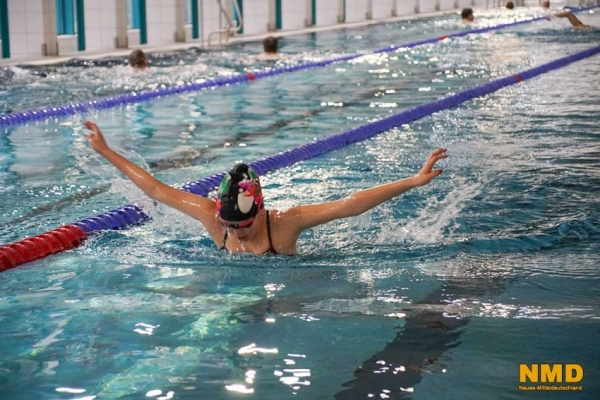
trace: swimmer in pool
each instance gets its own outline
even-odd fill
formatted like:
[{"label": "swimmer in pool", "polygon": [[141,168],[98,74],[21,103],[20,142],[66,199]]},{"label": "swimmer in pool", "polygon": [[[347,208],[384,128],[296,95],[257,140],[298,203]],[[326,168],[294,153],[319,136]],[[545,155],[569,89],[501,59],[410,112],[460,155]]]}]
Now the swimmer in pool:
[{"label": "swimmer in pool", "polygon": [[259,56],[259,58],[270,60],[268,59],[276,59],[280,58],[278,51],[278,39],[272,36],[269,36],[263,40],[263,52]]},{"label": "swimmer in pool", "polygon": [[223,178],[214,201],[205,197],[189,193],[162,183],[145,170],[113,151],[107,144],[98,126],[94,122],[87,121],[83,124],[91,131],[86,137],[94,150],[115,166],[152,199],[174,208],[198,220],[208,232],[219,249],[234,253],[273,254],[297,254],[297,239],[304,230],[339,219],[357,216],[411,189],[428,184],[434,178],[442,173],[442,169],[434,169],[436,162],[447,157],[445,148],[440,148],[431,153],[421,170],[414,176],[357,192],[336,201],[297,206],[283,211],[269,210],[265,208],[260,180],[256,173],[246,164],[236,164]]},{"label": "swimmer in pool", "polygon": [[474,14],[472,9],[467,7],[462,9],[461,14],[462,22],[465,23],[470,23],[474,21]]},{"label": "swimmer in pool", "polygon": [[567,11],[556,13],[552,12],[550,8],[550,0],[546,0],[542,2],[541,7],[545,14],[545,18],[549,20],[556,18],[565,18],[577,29],[589,29],[590,27],[582,23],[571,11]]},{"label": "swimmer in pool", "polygon": [[137,50],[132,51],[128,57],[128,61],[130,66],[136,71],[143,71],[148,67],[149,63],[147,58],[144,52],[140,49],[135,49]]}]

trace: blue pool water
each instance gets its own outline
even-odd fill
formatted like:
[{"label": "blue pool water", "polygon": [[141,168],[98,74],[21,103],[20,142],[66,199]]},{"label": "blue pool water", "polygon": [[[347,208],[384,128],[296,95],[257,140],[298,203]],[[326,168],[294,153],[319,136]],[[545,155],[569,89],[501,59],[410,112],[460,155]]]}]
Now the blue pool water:
[{"label": "blue pool water", "polygon": [[[583,391],[566,394],[570,398],[597,398],[600,394],[600,363],[596,348],[600,330],[600,213],[598,56],[585,60],[348,147],[263,176],[267,208],[280,209],[299,204],[336,199],[364,188],[415,174],[430,151],[441,146],[449,149],[444,174],[427,186],[409,192],[357,218],[335,222],[303,234],[296,257],[261,257],[220,253],[198,223],[171,210],[154,206],[89,149],[81,123],[85,118],[99,122],[110,144],[169,184],[180,184],[223,171],[238,161],[250,161],[332,135],[419,104],[589,48],[599,42],[600,31],[580,32],[543,22],[508,30],[450,41],[223,88],[162,99],[58,121],[9,128],[0,135],[0,245],[132,202],[143,205],[153,222],[128,230],[101,233],[75,250],[0,273],[0,398],[13,399],[207,399],[512,398],[544,398],[560,396],[553,392],[519,392],[519,363],[577,363],[584,369]],[[259,44],[245,44],[223,52],[154,55],[156,70],[146,75],[133,75],[124,67],[69,65],[11,71],[0,100],[5,113],[45,106],[270,66],[252,57]],[[463,29],[449,17],[287,37],[282,42],[287,63],[409,42]],[[480,24],[505,22],[505,14],[483,14]],[[598,16],[586,15],[584,23],[600,25]]]}]

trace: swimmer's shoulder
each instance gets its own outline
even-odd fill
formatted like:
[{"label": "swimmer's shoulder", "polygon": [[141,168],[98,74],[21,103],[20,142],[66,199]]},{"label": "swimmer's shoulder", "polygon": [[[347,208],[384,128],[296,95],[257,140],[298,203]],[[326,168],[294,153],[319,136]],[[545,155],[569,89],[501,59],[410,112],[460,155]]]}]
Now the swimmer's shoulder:
[{"label": "swimmer's shoulder", "polygon": [[281,59],[283,57],[279,54],[262,53],[258,55],[257,58],[264,61],[276,61]]},{"label": "swimmer's shoulder", "polygon": [[297,236],[301,231],[300,227],[302,215],[298,207],[293,207],[283,210],[268,210],[270,222],[273,229],[274,236],[285,237],[289,238],[294,241]]},{"label": "swimmer's shoulder", "polygon": [[279,210],[269,209],[268,211],[270,226],[271,243],[276,252],[281,255],[292,255],[297,254],[297,241],[299,234],[295,228],[296,228],[293,217],[295,213],[293,209]]}]

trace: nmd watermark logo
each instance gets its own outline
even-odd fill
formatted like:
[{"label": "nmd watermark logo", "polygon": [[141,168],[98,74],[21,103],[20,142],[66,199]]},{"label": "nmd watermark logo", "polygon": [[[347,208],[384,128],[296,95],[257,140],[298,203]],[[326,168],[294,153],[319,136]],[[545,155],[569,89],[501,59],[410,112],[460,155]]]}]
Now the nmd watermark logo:
[{"label": "nmd watermark logo", "polygon": [[579,391],[583,390],[582,385],[576,385],[582,381],[584,374],[584,369],[578,364],[519,364],[519,390],[524,391]]}]

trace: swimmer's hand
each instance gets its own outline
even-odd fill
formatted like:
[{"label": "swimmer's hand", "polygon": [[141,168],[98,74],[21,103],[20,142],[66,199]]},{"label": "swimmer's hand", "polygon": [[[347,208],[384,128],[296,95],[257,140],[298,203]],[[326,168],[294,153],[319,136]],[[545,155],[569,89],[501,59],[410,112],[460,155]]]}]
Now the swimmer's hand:
[{"label": "swimmer's hand", "polygon": [[433,168],[435,164],[438,160],[447,158],[446,149],[444,148],[438,148],[430,154],[425,164],[421,170],[414,177],[415,181],[418,186],[426,185],[434,178],[440,175],[443,171],[442,169],[438,169],[434,170]]},{"label": "swimmer's hand", "polygon": [[84,126],[92,132],[85,136],[90,143],[92,147],[96,152],[100,153],[108,149],[108,145],[107,145],[103,136],[98,126],[94,123],[90,121],[85,121]]}]

